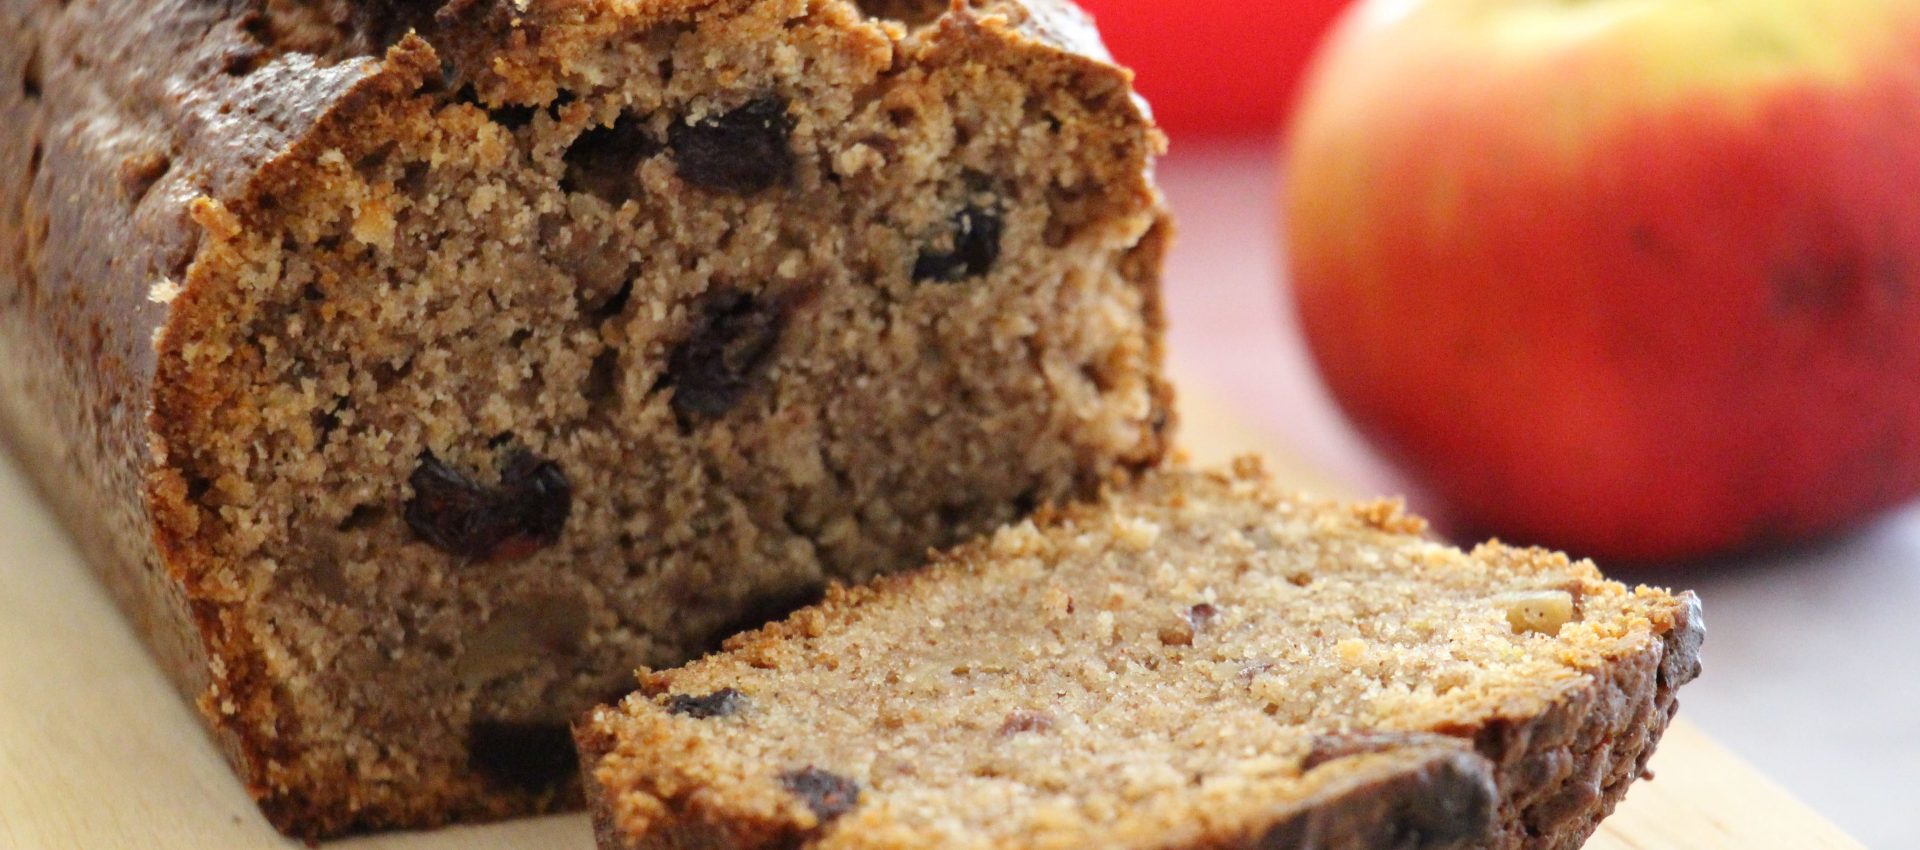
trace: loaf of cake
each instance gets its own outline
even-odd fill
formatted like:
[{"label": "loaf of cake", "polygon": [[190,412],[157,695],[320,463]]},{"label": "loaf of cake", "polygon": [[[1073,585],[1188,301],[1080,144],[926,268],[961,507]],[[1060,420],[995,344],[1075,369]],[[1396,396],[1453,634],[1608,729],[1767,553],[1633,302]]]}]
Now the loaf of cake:
[{"label": "loaf of cake", "polygon": [[940,556],[929,569],[830,594],[824,603],[730,642],[728,651],[675,670],[643,674],[643,690],[588,715],[577,731],[602,850],[798,848],[1263,848],[1267,850],[1575,850],[1642,773],[1676,706],[1675,691],[1698,674],[1702,624],[1694,596],[1608,582],[1587,562],[1490,543],[1466,553],[1423,537],[1423,524],[1390,501],[1341,507],[1281,495],[1250,460],[1225,474],[1167,470],[1115,489],[1103,503],[1051,511]]},{"label": "loaf of cake", "polygon": [[1168,229],[1148,170],[1162,140],[1081,14],[1059,0],[405,0],[16,0],[0,5],[0,430],[178,684],[202,707],[240,775],[276,827],[303,836],[530,813],[579,801],[568,721],[630,685],[634,665],[675,665],[843,583],[923,562],[926,553],[1157,462],[1169,427],[1156,279]]}]

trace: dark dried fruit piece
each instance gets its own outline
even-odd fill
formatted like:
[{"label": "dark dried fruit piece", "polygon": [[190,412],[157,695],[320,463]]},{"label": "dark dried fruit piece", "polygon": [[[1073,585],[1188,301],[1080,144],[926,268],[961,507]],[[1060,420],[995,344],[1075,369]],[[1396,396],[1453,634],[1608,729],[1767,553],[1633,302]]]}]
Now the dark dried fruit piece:
[{"label": "dark dried fruit piece", "polygon": [[762,96],[728,112],[692,123],[680,122],[669,128],[669,142],[680,178],[708,190],[752,194],[789,181],[795,162],[788,142],[793,125],[784,98]]},{"label": "dark dried fruit piece", "polygon": [[1210,603],[1199,603],[1190,607],[1185,615],[1185,619],[1195,632],[1201,632],[1207,630],[1218,614],[1217,608]]},{"label": "dark dried fruit piece", "polygon": [[647,130],[643,122],[635,116],[623,114],[610,126],[590,128],[580,134],[562,157],[567,169],[561,185],[566,191],[591,194],[617,207],[638,194],[640,186],[637,170],[641,162],[658,154],[663,147]]},{"label": "dark dried fruit piece", "polygon": [[1054,720],[1051,714],[1040,711],[1017,710],[1008,714],[999,730],[1000,736],[1009,736],[1017,734],[1033,732],[1038,733],[1049,731],[1054,727]]},{"label": "dark dried fruit piece", "polygon": [[1001,216],[996,211],[970,206],[956,214],[953,220],[953,249],[947,252],[924,252],[917,258],[912,274],[917,281],[954,282],[982,276],[991,271],[999,256],[1002,236]]},{"label": "dark dried fruit piece", "polygon": [[671,406],[684,425],[726,414],[739,402],[776,348],[787,320],[784,305],[730,289],[722,289],[707,298],[688,336],[669,353],[664,385],[673,388]]},{"label": "dark dried fruit piece", "polygon": [[671,695],[665,709],[671,714],[691,717],[695,719],[709,719],[732,716],[745,708],[748,701],[745,694],[729,686],[703,696],[695,695]]},{"label": "dark dried fruit piece", "polygon": [[405,522],[419,539],[448,554],[485,561],[517,560],[556,543],[571,513],[571,486],[558,465],[521,450],[508,457],[498,487],[485,487],[427,453],[409,480],[415,496],[404,507]]},{"label": "dark dried fruit piece", "polygon": [[495,785],[530,792],[544,791],[559,785],[578,773],[578,760],[569,729],[565,724],[476,721],[470,725],[468,739],[468,768]]},{"label": "dark dried fruit piece", "polygon": [[852,780],[812,766],[781,774],[780,779],[787,790],[801,798],[822,822],[831,820],[852,810],[857,804],[861,787]]}]

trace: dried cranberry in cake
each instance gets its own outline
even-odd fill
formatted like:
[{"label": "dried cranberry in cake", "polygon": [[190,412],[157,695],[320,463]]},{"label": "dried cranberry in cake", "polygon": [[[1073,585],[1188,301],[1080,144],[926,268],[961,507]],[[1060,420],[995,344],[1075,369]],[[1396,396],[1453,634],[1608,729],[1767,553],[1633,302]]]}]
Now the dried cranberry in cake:
[{"label": "dried cranberry in cake", "polygon": [[448,554],[484,561],[518,560],[557,542],[571,512],[572,488],[559,466],[523,450],[512,453],[504,466],[498,487],[484,486],[428,453],[408,481],[415,494],[404,507],[405,522],[419,539]]},{"label": "dried cranberry in cake", "polygon": [[590,194],[617,206],[638,194],[639,184],[636,173],[641,162],[654,156],[662,150],[660,142],[647,132],[642,120],[630,114],[621,114],[611,126],[589,128],[582,132],[562,155],[567,170],[561,185],[566,191]]},{"label": "dried cranberry in cake", "polygon": [[475,722],[469,727],[468,768],[493,784],[528,791],[538,791],[557,786],[573,776],[578,771],[578,759],[568,727],[564,724],[543,723]]},{"label": "dried cranberry in cake", "polygon": [[697,719],[710,719],[729,716],[737,713],[747,705],[747,696],[733,688],[723,688],[706,695],[672,695],[666,704],[667,711],[671,714],[691,717]]},{"label": "dried cranberry in cake", "polygon": [[1186,613],[1185,618],[1195,633],[1207,630],[1218,615],[1218,610],[1214,605],[1207,603],[1199,603],[1190,607]]},{"label": "dried cranberry in cake", "polygon": [[912,274],[917,281],[956,282],[985,275],[991,271],[999,256],[1002,236],[1002,221],[999,213],[993,210],[970,206],[956,214],[952,223],[952,249],[948,251],[925,251],[917,258]]},{"label": "dried cranberry in cake", "polygon": [[1054,717],[1049,713],[1042,711],[1016,710],[1007,715],[998,731],[1001,736],[1009,736],[1024,733],[1037,733],[1051,731],[1054,725]]},{"label": "dried cranberry in cake", "polygon": [[680,178],[687,182],[707,189],[745,195],[755,193],[788,181],[795,162],[788,143],[792,125],[784,98],[763,96],[722,114],[673,125],[669,131],[669,142]]},{"label": "dried cranberry in cake", "polygon": [[728,288],[710,295],[703,303],[688,335],[669,354],[664,384],[673,390],[671,406],[684,425],[726,414],[746,393],[756,376],[761,373],[779,341],[787,319],[784,303]]},{"label": "dried cranberry in cake", "polygon": [[783,785],[805,803],[821,821],[831,820],[852,810],[858,803],[860,787],[855,781],[828,771],[809,766],[802,769],[783,773],[780,778]]}]

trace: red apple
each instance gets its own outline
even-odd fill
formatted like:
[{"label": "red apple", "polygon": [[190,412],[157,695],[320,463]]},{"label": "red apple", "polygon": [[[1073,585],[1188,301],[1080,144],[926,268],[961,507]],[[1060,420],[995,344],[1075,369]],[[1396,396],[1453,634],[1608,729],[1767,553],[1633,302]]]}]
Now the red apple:
[{"label": "red apple", "polygon": [[1439,500],[1440,514],[1473,529],[1625,560],[1678,559],[1803,538],[1850,526],[1920,493],[1920,0],[1368,0],[1349,13],[1317,62],[1291,134],[1284,223],[1294,298],[1324,379],[1357,425]]},{"label": "red apple", "polygon": [[1117,59],[1137,71],[1137,86],[1152,104],[1157,121],[1177,140],[1189,137],[1278,133],[1299,77],[1322,34],[1348,0],[1082,0],[1082,5],[1095,15],[1104,39]]}]

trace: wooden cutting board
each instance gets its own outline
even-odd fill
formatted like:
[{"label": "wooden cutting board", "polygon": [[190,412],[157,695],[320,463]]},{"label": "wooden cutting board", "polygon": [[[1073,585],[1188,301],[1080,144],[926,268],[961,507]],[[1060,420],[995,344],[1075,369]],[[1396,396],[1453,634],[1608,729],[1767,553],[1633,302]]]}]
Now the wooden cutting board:
[{"label": "wooden cutting board", "polygon": [[[11,462],[0,464],[0,850],[256,850],[292,850],[300,845],[276,835],[259,816],[185,704],[176,697]],[[1588,850],[1799,850],[1861,847],[1682,719],[1671,730],[1651,765],[1656,779],[1635,784],[1626,802],[1589,844]],[[571,815],[425,833],[374,836],[330,845],[345,850],[590,850],[592,841],[585,817]],[[1184,440],[1195,459],[1207,463],[1248,451],[1263,451],[1275,471],[1303,489],[1337,495],[1343,489],[1273,443],[1273,437],[1248,427],[1189,380],[1182,406]]]}]

